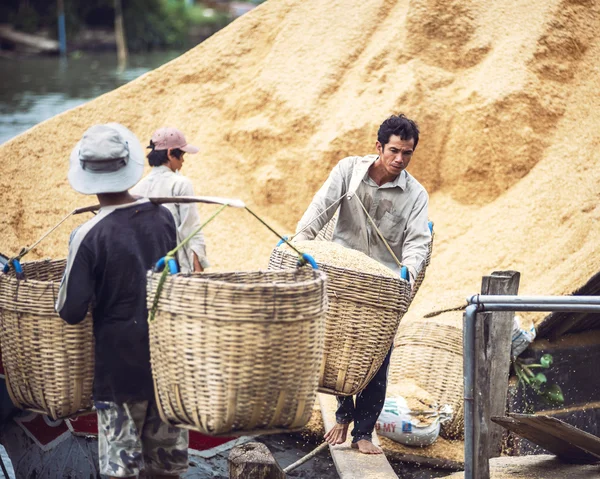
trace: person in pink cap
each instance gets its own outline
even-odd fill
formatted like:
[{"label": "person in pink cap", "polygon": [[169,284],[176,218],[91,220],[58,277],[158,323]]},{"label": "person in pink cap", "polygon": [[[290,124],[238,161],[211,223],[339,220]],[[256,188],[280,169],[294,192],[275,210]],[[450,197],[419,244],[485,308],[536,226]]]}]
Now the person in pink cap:
[{"label": "person in pink cap", "polygon": [[[132,194],[144,197],[188,196],[194,196],[194,189],[191,181],[180,173],[184,160],[185,154],[195,154],[200,150],[195,146],[188,144],[183,133],[175,127],[164,127],[158,129],[152,134],[149,147],[151,151],[147,156],[149,164],[152,168],[151,172],[145,177],[131,190]],[[206,254],[206,247],[203,233],[199,232],[182,248],[177,252],[177,259],[182,273],[201,272],[209,266]],[[170,210],[175,219],[177,230],[177,239],[179,243],[186,238],[201,225],[200,215],[196,204],[180,204],[170,203],[164,205]]]}]

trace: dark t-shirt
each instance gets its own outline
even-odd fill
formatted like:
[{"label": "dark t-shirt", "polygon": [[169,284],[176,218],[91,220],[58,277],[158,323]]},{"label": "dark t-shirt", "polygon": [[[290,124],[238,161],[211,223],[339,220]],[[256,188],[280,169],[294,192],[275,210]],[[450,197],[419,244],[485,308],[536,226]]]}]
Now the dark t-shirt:
[{"label": "dark t-shirt", "polygon": [[95,352],[94,400],[120,403],[132,400],[151,400],[154,396],[150,364],[146,293],[146,274],[160,258],[176,246],[176,229],[173,217],[167,209],[159,205],[155,205],[144,199],[131,204],[114,207],[102,208],[96,216],[73,232],[69,248],[69,256],[57,303],[57,309],[61,317],[71,325],[83,321],[91,303],[96,347]]}]

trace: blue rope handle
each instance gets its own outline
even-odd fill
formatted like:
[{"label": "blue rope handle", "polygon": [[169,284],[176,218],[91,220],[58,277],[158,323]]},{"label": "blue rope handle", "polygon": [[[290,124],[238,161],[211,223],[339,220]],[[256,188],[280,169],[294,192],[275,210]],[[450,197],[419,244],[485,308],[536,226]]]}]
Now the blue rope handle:
[{"label": "blue rope handle", "polygon": [[408,281],[409,281],[409,274],[408,270],[406,266],[402,266],[401,269],[400,277],[405,280]]},{"label": "blue rope handle", "polygon": [[276,246],[277,247],[278,247],[285,243],[289,239],[287,235],[285,235],[281,237],[281,238],[278,242]]},{"label": "blue rope handle", "polygon": [[177,262],[174,258],[168,258],[168,262],[166,256],[158,260],[154,268],[154,272],[159,272],[163,270],[166,264],[171,275],[179,273]]},{"label": "blue rope handle", "polygon": [[24,279],[24,275],[22,267],[18,259],[14,258],[4,265],[3,272],[4,274],[9,273],[11,265],[15,271],[16,278],[19,279]]},{"label": "blue rope handle", "polygon": [[298,263],[299,266],[303,266],[305,264],[310,264],[313,269],[319,269],[319,268],[314,258],[310,255],[306,253],[302,253],[302,260],[299,260]]},{"label": "blue rope handle", "polygon": [[[318,265],[314,258],[310,255],[306,253],[302,253],[302,257],[298,259],[297,266],[303,266],[306,264],[310,264],[313,269],[319,269]],[[283,235],[276,245],[277,248],[283,244],[288,242],[289,238],[287,235]]]}]

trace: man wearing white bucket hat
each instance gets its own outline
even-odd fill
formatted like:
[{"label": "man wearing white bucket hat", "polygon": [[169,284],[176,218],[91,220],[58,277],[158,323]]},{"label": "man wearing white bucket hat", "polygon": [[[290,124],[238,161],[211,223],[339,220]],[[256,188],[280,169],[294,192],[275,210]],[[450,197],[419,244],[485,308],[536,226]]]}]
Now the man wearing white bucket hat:
[{"label": "man wearing white bucket hat", "polygon": [[136,477],[141,473],[153,477],[175,477],[187,471],[188,435],[186,431],[162,423],[155,403],[150,361],[146,298],[146,274],[160,258],[176,246],[176,230],[173,218],[167,209],[146,199],[136,199],[127,191],[140,180],[143,173],[143,150],[132,132],[120,124],[110,123],[89,128],[72,151],[68,176],[71,186],[80,193],[97,196],[101,207],[96,216],[76,229],[71,236],[66,270],[59,292],[56,308],[62,318],[71,325],[83,321],[91,305],[96,346],[93,395],[98,417],[100,473],[112,477]]},{"label": "man wearing white bucket hat", "polygon": [[[188,144],[183,133],[175,127],[164,127],[156,130],[152,135],[149,146],[151,150],[147,157],[152,170],[145,178],[132,189],[132,194],[147,197],[194,196],[194,189],[191,181],[180,173],[184,160],[184,154],[195,154],[200,150],[195,146]],[[182,273],[201,272],[210,265],[207,259],[205,242],[203,232],[199,231],[177,253],[177,259]],[[179,244],[194,231],[200,227],[201,223],[197,205],[192,203],[170,203],[164,205],[174,215],[178,236]]]}]

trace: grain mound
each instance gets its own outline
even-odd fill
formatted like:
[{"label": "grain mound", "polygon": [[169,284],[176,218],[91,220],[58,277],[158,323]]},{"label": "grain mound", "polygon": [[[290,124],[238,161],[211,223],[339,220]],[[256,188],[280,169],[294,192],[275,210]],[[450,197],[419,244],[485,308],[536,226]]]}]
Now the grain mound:
[{"label": "grain mound", "polygon": [[[292,244],[301,252],[310,254],[317,262],[331,266],[359,271],[360,272],[394,278],[398,278],[397,274],[382,264],[359,251],[345,247],[336,243],[327,241],[297,241]],[[289,246],[282,244],[279,248],[284,248],[289,251],[293,251]]]},{"label": "grain mound", "polygon": [[[0,146],[3,167],[0,188],[0,252],[14,254],[37,238],[73,208],[96,202],[72,191],[66,179],[70,150],[92,123],[118,121],[132,129],[144,143],[157,126],[178,125],[191,143],[202,145],[202,153],[187,161],[183,173],[193,180],[197,194],[241,197],[280,232],[291,231],[335,163],[345,156],[372,154],[378,125],[389,113],[401,111],[418,121],[423,133],[409,171],[430,191],[430,217],[436,223],[436,248],[426,278],[402,325],[421,320],[427,312],[462,305],[466,296],[479,292],[482,275],[509,268],[522,272],[520,294],[568,294],[582,286],[598,269],[600,262],[600,170],[597,165],[600,146],[600,86],[597,67],[600,54],[600,2],[588,0],[507,1],[378,0],[270,0],[174,61],[94,101],[49,120]],[[209,258],[215,271],[264,268],[277,238],[243,211],[227,210],[205,229]],[[28,258],[65,257],[70,228],[84,220],[76,217],[40,245]],[[447,313],[459,325],[461,313]],[[214,210],[202,205],[204,218]]]}]

